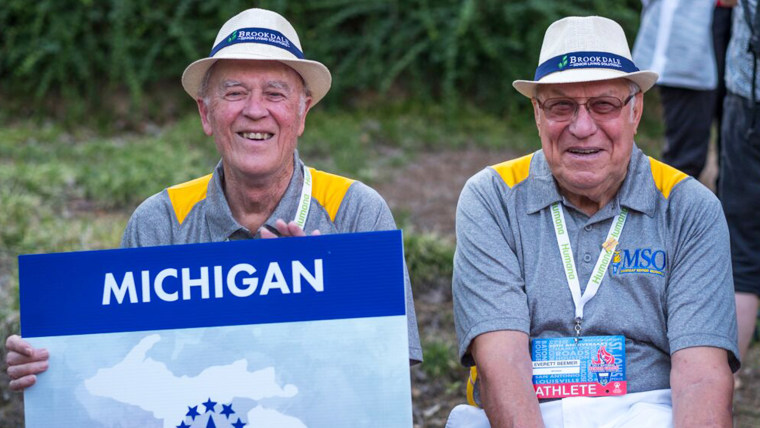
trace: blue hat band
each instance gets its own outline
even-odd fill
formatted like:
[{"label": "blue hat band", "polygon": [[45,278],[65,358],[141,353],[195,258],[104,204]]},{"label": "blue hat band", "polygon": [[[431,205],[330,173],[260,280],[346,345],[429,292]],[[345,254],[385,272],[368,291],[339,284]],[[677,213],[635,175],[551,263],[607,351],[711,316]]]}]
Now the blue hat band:
[{"label": "blue hat band", "polygon": [[549,74],[559,72],[575,69],[592,68],[606,68],[628,73],[640,71],[631,60],[624,57],[606,52],[574,52],[556,56],[544,62],[538,66],[535,73],[534,80],[537,81]]},{"label": "blue hat band", "polygon": [[291,53],[299,59],[303,59],[304,55],[287,37],[280,32],[264,28],[244,28],[236,30],[226,37],[211,50],[210,57],[213,57],[219,50],[232,45],[242,43],[253,43],[271,45],[285,50]]}]

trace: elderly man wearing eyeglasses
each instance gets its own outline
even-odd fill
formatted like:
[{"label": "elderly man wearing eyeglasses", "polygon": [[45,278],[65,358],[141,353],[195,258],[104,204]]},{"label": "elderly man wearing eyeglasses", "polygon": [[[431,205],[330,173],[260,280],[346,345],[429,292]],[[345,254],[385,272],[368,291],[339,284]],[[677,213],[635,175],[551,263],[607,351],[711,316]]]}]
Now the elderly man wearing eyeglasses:
[{"label": "elderly man wearing eyeglasses", "polygon": [[457,209],[457,240],[453,284],[455,318],[461,362],[472,369],[468,387],[468,404],[454,408],[446,427],[603,427],[731,426],[732,374],[739,367],[728,233],[722,209],[716,197],[695,179],[644,154],[633,142],[643,111],[643,94],[657,81],[657,73],[640,70],[633,64],[624,31],[615,21],[600,17],[569,17],[553,23],[546,32],[534,80],[517,80],[512,85],[531,101],[542,149],[529,155],[486,168],[469,180],[462,192]]}]

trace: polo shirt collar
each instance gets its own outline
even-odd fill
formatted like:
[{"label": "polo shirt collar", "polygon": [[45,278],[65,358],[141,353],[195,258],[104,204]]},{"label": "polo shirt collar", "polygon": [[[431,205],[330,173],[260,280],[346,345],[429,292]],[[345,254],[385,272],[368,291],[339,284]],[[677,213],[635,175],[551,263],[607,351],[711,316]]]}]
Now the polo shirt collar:
[{"label": "polo shirt collar", "polygon": [[620,205],[634,211],[642,212],[650,217],[654,217],[656,206],[656,202],[661,195],[654,184],[649,158],[634,144],[627,175],[615,199],[618,200]]},{"label": "polo shirt collar", "polygon": [[[243,239],[258,236],[258,231],[250,231],[236,221],[232,214],[223,190],[224,171],[221,159],[215,169],[207,189],[206,204],[206,220],[213,242],[234,239]],[[293,219],[297,210],[297,205],[300,198],[303,182],[303,164],[296,149],[293,157],[294,167],[294,173],[282,198],[269,218],[265,221],[273,227],[278,217],[288,221]]]},{"label": "polo shirt collar", "polygon": [[[593,216],[599,219],[612,217],[618,213],[621,206],[636,211],[642,212],[650,217],[654,215],[657,190],[653,183],[650,163],[647,156],[634,144],[628,167],[628,171],[619,191],[612,201]],[[527,214],[535,213],[548,207],[557,202],[564,202],[557,185],[546,160],[543,150],[539,150],[534,155],[529,174],[534,179],[526,180],[528,198],[527,205]]]},{"label": "polo shirt collar", "polygon": [[529,175],[532,179],[526,181],[528,199],[527,204],[527,213],[531,214],[542,210],[557,202],[561,202],[563,198],[559,192],[558,187],[544,155],[543,150],[538,150],[533,157],[529,170]]}]

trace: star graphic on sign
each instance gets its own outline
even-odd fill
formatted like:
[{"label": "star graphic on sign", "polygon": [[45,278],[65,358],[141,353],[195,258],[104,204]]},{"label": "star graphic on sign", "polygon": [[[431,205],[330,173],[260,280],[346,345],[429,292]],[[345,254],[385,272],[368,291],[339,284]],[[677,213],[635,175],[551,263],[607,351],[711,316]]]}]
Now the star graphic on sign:
[{"label": "star graphic on sign", "polygon": [[198,406],[189,407],[188,405],[188,409],[189,409],[186,415],[187,416],[192,418],[193,421],[196,418],[194,417],[200,416],[200,413],[198,413],[197,408]]},{"label": "star graphic on sign", "polygon": [[222,404],[223,408],[223,410],[219,413],[225,416],[228,420],[230,415],[235,413],[235,412],[232,408],[232,404],[230,403],[231,404],[227,405]]},{"label": "star graphic on sign", "polygon": [[[233,423],[230,416],[237,414],[233,408],[233,403],[225,404],[213,401],[209,397],[205,402],[201,403],[205,408],[204,414],[199,413],[200,404],[192,407],[188,406],[188,410],[183,421],[175,428],[191,428],[196,426],[206,428],[222,428],[226,427],[241,428],[245,427],[248,423],[242,421],[240,417],[236,417],[237,421]],[[222,410],[217,413],[216,408],[217,404],[221,406]],[[188,416],[193,420],[188,424],[185,420]],[[220,419],[217,415],[225,415],[225,420]]]},{"label": "star graphic on sign", "polygon": [[217,403],[212,401],[211,401],[210,397],[206,402],[202,403],[206,408],[206,411],[203,413],[214,412],[214,407],[215,407]]}]

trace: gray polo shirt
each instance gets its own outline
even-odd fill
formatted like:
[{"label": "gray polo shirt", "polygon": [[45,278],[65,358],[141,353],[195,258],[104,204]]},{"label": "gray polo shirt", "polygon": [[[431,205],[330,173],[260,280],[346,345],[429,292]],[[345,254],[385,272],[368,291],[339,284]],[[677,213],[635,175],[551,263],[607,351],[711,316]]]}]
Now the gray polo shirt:
[{"label": "gray polo shirt", "polygon": [[[121,247],[137,247],[212,242],[231,240],[259,238],[258,231],[249,231],[235,220],[223,192],[223,169],[221,161],[212,174],[168,188],[148,198],[135,210],[128,223],[122,239]],[[309,212],[304,229],[308,234],[317,229],[323,234],[360,232],[397,229],[389,208],[381,196],[373,189],[360,182],[312,169],[312,198]],[[294,157],[294,173],[283,197],[266,223],[272,226],[279,217],[289,222],[295,218],[303,183],[303,164],[296,153]],[[415,362],[423,361],[409,276],[405,268],[406,299],[410,361]]]},{"label": "gray polo shirt", "polygon": [[468,348],[475,337],[489,331],[512,330],[525,332],[532,337],[574,337],[574,306],[565,276],[549,207],[556,202],[562,203],[581,288],[585,288],[614,217],[625,206],[630,211],[611,264],[595,297],[584,306],[583,335],[625,335],[629,393],[669,388],[670,355],[683,348],[699,346],[719,347],[728,350],[731,369],[738,369],[737,334],[727,227],[718,199],[696,180],[660,162],[647,157],[634,146],[625,181],[614,199],[590,218],[560,195],[542,151],[482,170],[468,181],[463,190],[457,208],[457,247],[454,263],[453,287],[455,319],[461,362],[467,366],[475,364]]}]

